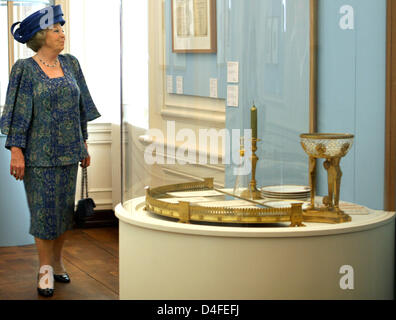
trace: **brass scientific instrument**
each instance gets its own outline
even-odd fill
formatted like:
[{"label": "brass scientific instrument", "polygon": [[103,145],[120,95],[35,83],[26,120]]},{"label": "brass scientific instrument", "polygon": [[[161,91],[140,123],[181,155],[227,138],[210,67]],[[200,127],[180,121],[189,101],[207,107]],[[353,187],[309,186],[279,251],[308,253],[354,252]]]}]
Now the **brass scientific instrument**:
[{"label": "brass scientific instrument", "polygon": [[205,178],[204,181],[192,182],[163,186],[155,188],[146,187],[145,210],[165,217],[177,219],[181,223],[201,222],[239,224],[262,224],[267,223],[290,222],[290,227],[299,226],[303,226],[303,216],[302,203],[293,203],[290,207],[282,208],[272,208],[263,206],[259,207],[211,207],[210,204],[204,206],[186,201],[178,201],[175,203],[167,202],[173,198],[169,193],[176,192],[207,191],[215,191],[224,194],[224,196],[230,195],[226,191],[214,188],[214,178]]},{"label": "brass scientific instrument", "polygon": [[[350,134],[332,133],[314,133],[310,134],[300,134],[302,148],[309,155],[309,178],[311,190],[310,205],[308,209],[304,210],[304,221],[314,222],[337,223],[347,222],[351,221],[351,217],[343,212],[339,206],[340,193],[342,172],[340,166],[341,158],[345,156],[351,148],[353,143],[354,135]],[[315,205],[316,185],[316,169],[317,159],[325,159],[323,166],[327,170],[328,186],[328,195],[323,198],[323,202],[324,206],[318,207]]]}]

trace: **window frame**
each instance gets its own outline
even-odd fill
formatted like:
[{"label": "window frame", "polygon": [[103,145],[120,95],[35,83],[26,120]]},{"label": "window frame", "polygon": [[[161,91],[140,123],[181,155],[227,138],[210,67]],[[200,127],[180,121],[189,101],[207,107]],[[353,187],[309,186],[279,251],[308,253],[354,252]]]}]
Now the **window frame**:
[{"label": "window frame", "polygon": [[8,28],[7,32],[8,36],[8,58],[9,70],[9,74],[11,73],[11,69],[14,63],[13,64],[14,58],[14,51],[13,38],[10,29],[13,23],[13,11],[14,1],[7,1],[7,8]]},{"label": "window frame", "polygon": [[[8,28],[7,32],[8,36],[8,69],[10,75],[11,70],[15,60],[15,51],[14,40],[12,35],[10,31],[12,25],[15,21],[14,16],[14,2],[16,2],[12,0],[8,0],[7,3],[7,8]],[[54,0],[54,6],[59,4],[62,6],[62,10],[64,14],[64,18],[67,22],[69,19],[69,0]],[[70,46],[70,41],[67,36],[65,44],[65,48],[63,52],[68,53]],[[65,27],[67,35],[70,28],[66,22]]]}]

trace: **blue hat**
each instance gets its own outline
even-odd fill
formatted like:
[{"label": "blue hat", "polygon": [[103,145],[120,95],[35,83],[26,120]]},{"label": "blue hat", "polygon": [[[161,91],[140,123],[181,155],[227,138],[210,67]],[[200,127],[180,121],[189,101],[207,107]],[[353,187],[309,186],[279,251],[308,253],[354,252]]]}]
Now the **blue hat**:
[{"label": "blue hat", "polygon": [[[29,41],[38,31],[45,29],[59,22],[62,26],[65,24],[65,20],[63,18],[63,13],[60,5],[56,5],[41,9],[30,15],[21,22],[17,22],[13,24],[11,28],[11,32],[15,40],[21,43],[25,43]],[[19,24],[20,24],[19,28],[14,32],[14,28]]]}]

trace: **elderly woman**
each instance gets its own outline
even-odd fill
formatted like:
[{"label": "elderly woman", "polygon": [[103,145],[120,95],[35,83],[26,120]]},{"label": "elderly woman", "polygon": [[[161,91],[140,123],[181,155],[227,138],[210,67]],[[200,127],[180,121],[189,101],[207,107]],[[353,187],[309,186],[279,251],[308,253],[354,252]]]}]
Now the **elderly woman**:
[{"label": "elderly woman", "polygon": [[[12,26],[11,31],[16,41],[27,44],[36,54],[31,58],[17,60],[12,69],[7,94],[5,107],[0,124],[2,133],[7,135],[6,146],[11,152],[10,174],[17,180],[23,180],[27,196],[31,217],[30,234],[34,235],[39,257],[38,290],[39,294],[48,297],[54,294],[54,281],[71,282],[62,261],[62,250],[66,235],[66,231],[72,228],[78,163],[87,168],[91,163],[87,148],[87,122],[100,117],[90,95],[78,60],[70,54],[60,55],[64,47],[65,37],[62,27],[65,22],[60,5],[49,7],[36,12]],[[19,23],[19,28],[13,31]]]}]

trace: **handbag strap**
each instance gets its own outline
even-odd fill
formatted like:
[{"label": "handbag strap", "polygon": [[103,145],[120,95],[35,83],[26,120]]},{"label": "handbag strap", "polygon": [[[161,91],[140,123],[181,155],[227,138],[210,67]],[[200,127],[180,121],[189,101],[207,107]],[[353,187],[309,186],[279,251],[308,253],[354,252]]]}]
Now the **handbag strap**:
[{"label": "handbag strap", "polygon": [[84,188],[85,186],[85,190],[86,198],[88,198],[88,181],[87,168],[82,168],[81,188],[81,199],[84,199]]}]

